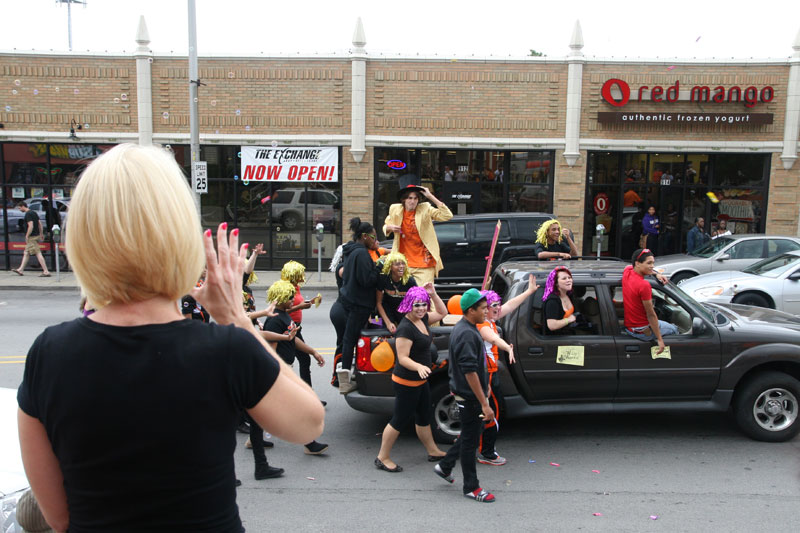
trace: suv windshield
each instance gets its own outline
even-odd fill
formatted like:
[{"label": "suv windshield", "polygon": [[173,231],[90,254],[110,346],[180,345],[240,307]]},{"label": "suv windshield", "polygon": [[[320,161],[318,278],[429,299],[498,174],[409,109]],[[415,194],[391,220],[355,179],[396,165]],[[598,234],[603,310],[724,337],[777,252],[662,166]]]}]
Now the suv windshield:
[{"label": "suv windshield", "polygon": [[773,278],[777,278],[785,272],[797,266],[800,262],[800,256],[789,254],[785,254],[775,257],[766,259],[758,262],[742,270],[741,272]]},{"label": "suv windshield", "polygon": [[671,283],[670,285],[672,289],[682,297],[686,302],[691,304],[695,310],[702,314],[704,318],[708,320],[716,323],[714,318],[707,308],[698,302],[692,297],[685,292],[677,285]]},{"label": "suv windshield", "polygon": [[731,243],[734,239],[723,237],[718,237],[705,245],[697,249],[689,254],[693,256],[707,258],[712,256]]}]

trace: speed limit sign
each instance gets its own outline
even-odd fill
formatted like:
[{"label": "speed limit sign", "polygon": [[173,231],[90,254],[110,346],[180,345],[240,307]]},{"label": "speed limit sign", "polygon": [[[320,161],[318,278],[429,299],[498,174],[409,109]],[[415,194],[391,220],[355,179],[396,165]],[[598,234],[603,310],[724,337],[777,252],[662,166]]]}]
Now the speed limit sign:
[{"label": "speed limit sign", "polygon": [[610,207],[609,196],[605,193],[598,193],[593,200],[593,205],[594,211],[596,215],[600,215],[608,213]]},{"label": "speed limit sign", "polygon": [[195,193],[203,194],[207,193],[208,186],[207,171],[207,162],[203,161],[198,161],[193,164],[192,173],[192,188]]}]

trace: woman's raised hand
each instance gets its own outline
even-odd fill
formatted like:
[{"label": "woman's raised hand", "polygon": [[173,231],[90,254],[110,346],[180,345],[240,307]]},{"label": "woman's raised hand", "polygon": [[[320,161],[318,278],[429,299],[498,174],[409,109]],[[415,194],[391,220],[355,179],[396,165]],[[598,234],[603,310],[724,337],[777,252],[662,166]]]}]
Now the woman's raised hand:
[{"label": "woman's raised hand", "polygon": [[207,273],[205,283],[200,287],[196,287],[190,293],[201,305],[207,309],[216,322],[222,325],[234,324],[243,325],[250,323],[242,305],[242,279],[247,250],[247,243],[239,247],[238,242],[239,232],[238,228],[232,230],[228,236],[227,231],[227,223],[221,223],[217,231],[217,247],[215,251],[211,230],[206,230],[203,237],[206,257]]}]

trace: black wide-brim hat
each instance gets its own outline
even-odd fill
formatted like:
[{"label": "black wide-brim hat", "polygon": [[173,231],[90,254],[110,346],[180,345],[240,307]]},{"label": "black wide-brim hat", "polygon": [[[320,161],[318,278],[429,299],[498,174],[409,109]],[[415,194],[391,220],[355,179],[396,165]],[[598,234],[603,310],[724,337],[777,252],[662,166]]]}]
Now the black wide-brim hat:
[{"label": "black wide-brim hat", "polygon": [[412,184],[401,188],[398,190],[397,197],[398,199],[402,199],[404,195],[413,192],[422,193],[423,189],[421,186]]}]

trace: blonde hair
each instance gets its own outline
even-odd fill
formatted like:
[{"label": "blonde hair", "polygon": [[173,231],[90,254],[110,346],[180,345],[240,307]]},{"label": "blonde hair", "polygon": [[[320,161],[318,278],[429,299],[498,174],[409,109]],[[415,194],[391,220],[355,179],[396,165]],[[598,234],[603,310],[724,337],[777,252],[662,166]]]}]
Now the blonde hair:
[{"label": "blonde hair", "polygon": [[[560,229],[560,223],[557,219],[552,219],[546,221],[542,223],[537,232],[536,238],[536,242],[541,244],[547,247],[547,233],[550,227],[554,224],[558,224]],[[563,237],[560,232],[557,242],[560,243]]]},{"label": "blonde hair", "polygon": [[305,283],[305,266],[295,261],[290,261],[285,263],[281,271],[281,279],[290,282],[295,285],[299,285]]},{"label": "blonde hair", "polygon": [[291,282],[284,280],[278,280],[271,285],[267,292],[267,302],[273,302],[277,305],[280,305],[289,301],[295,296],[295,287]]},{"label": "blonde hair", "polygon": [[77,280],[86,296],[99,308],[109,304],[137,302],[160,296],[175,300],[188,293],[195,285],[205,265],[205,258],[199,217],[185,176],[172,155],[163,149],[122,143],[100,156],[87,167],[74,191],[69,212],[66,251]]},{"label": "blonde hair", "polygon": [[411,276],[406,256],[405,255],[399,252],[391,252],[382,258],[384,262],[381,272],[384,275],[391,275],[391,267],[394,263],[399,262],[403,263],[405,267],[401,281],[405,285]]}]

